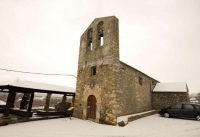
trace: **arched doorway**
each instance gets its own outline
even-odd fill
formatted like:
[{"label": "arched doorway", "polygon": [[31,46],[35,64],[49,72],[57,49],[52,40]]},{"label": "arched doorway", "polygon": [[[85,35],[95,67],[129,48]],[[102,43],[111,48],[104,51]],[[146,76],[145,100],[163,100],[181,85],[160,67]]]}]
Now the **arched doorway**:
[{"label": "arched doorway", "polygon": [[94,95],[90,95],[88,98],[87,103],[87,118],[96,119],[96,103],[97,101],[95,96]]}]

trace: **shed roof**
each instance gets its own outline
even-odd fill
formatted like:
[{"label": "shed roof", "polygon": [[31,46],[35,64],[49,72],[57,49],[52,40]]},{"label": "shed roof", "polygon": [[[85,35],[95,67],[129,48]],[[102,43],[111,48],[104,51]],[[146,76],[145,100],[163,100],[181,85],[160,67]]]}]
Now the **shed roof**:
[{"label": "shed roof", "polygon": [[18,89],[22,91],[23,89],[23,92],[29,92],[31,91],[43,93],[53,93],[57,94],[70,93],[75,93],[75,90],[73,88],[69,87],[55,85],[42,83],[35,82],[29,81],[22,81],[18,82],[10,83],[6,83],[0,84],[0,88],[3,89],[11,89],[11,88],[15,89],[19,90]]},{"label": "shed roof", "polygon": [[153,92],[187,92],[187,84],[184,82],[175,82],[171,83],[157,83],[154,89],[153,88]]}]

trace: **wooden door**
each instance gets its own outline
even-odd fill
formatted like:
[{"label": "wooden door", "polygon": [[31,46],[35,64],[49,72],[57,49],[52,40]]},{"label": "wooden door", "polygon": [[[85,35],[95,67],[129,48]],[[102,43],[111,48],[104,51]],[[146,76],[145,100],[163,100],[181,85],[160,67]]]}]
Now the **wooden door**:
[{"label": "wooden door", "polygon": [[96,97],[94,95],[90,95],[88,98],[87,105],[87,118],[96,119]]}]

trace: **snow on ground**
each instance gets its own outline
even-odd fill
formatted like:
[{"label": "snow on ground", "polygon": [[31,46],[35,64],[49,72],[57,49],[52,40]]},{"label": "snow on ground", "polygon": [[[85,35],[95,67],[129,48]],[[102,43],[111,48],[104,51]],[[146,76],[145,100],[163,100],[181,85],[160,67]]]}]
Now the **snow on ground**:
[{"label": "snow on ground", "polygon": [[200,122],[195,120],[178,119],[161,117],[157,114],[149,116],[129,123],[127,126],[123,127],[99,124],[86,120],[82,120],[74,118],[70,119],[71,118],[64,118],[47,120],[27,122],[25,123],[11,124],[6,126],[0,127],[0,136],[3,137],[61,137],[200,137]]}]

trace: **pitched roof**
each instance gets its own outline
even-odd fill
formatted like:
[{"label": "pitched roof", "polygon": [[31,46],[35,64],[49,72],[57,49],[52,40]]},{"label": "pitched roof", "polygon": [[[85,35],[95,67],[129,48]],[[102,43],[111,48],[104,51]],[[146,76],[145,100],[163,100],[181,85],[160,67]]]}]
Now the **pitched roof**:
[{"label": "pitched roof", "polygon": [[187,84],[184,82],[175,82],[171,83],[157,83],[154,89],[153,88],[153,92],[187,92]]},{"label": "pitched roof", "polygon": [[7,83],[0,84],[0,89],[1,87],[3,88],[7,87],[7,88],[11,87],[18,88],[22,88],[26,89],[37,90],[41,92],[44,91],[49,91],[53,92],[66,93],[64,92],[69,93],[75,93],[75,89],[74,89],[71,87],[60,86],[56,85],[41,83],[29,81],[19,81],[21,82],[16,82],[8,84],[9,83],[5,84]]}]

